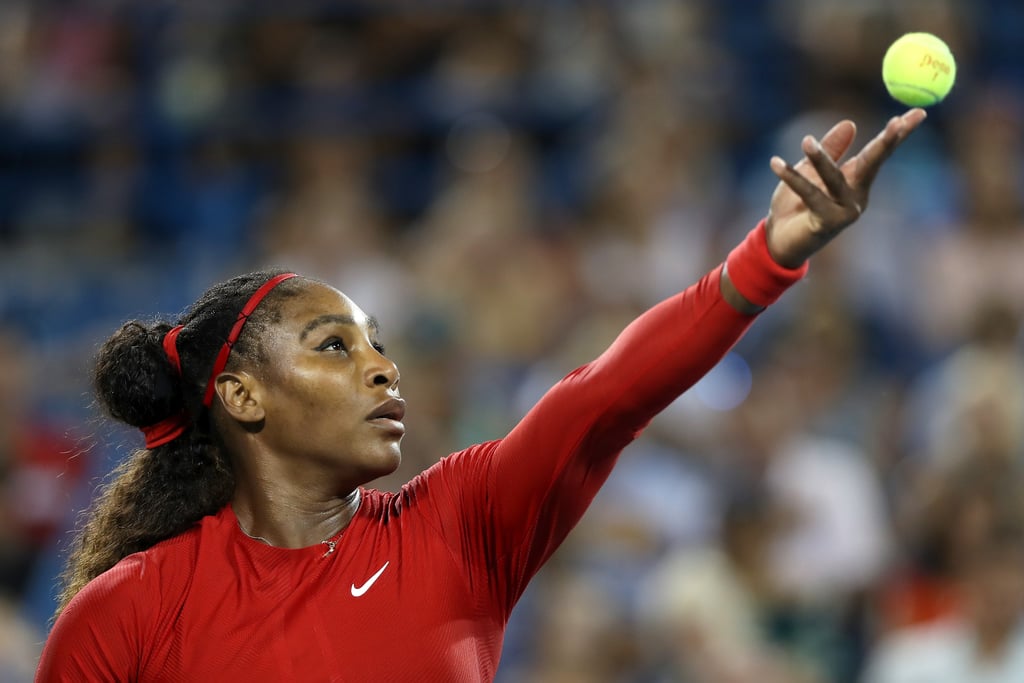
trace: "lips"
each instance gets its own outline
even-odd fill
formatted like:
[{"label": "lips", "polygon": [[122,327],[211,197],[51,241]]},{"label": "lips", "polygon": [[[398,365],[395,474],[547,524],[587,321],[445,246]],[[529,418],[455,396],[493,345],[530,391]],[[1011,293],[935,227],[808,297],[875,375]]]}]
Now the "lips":
[{"label": "lips", "polygon": [[405,401],[398,398],[392,398],[377,406],[366,418],[369,424],[378,429],[383,430],[389,439],[394,438],[401,438],[405,432],[405,427],[402,421],[405,414]]},{"label": "lips", "polygon": [[366,419],[371,421],[381,419],[391,420],[399,423],[403,420],[405,413],[405,400],[398,398],[392,398],[379,405],[368,415]]}]

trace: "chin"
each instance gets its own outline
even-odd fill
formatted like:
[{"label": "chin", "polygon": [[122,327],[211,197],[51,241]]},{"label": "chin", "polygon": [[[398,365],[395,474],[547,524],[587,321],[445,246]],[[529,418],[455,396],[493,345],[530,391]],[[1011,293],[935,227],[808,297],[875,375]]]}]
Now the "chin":
[{"label": "chin", "polygon": [[402,461],[401,451],[397,443],[393,447],[388,449],[384,452],[374,457],[367,467],[374,479],[392,474],[397,471]]}]

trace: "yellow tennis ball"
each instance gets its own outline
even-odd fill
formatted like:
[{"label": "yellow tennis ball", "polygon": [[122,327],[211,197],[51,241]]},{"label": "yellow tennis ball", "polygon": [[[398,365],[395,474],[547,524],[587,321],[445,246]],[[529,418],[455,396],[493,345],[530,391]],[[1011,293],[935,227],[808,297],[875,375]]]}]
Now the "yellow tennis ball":
[{"label": "yellow tennis ball", "polygon": [[882,70],[883,81],[891,96],[905,105],[926,107],[941,102],[953,87],[956,74],[956,65],[953,55],[943,40],[929,33],[916,32],[903,35],[889,47],[883,59]]}]

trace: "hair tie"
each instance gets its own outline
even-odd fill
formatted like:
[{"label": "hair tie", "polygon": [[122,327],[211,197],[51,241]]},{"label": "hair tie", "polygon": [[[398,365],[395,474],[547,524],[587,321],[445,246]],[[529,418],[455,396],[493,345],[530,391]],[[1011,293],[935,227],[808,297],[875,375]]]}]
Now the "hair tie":
[{"label": "hair tie", "polygon": [[[257,289],[244,305],[217,356],[203,398],[203,406],[210,407],[215,390],[215,379],[225,368],[233,346],[237,341],[246,322],[260,302],[282,281],[298,276],[294,273],[282,273],[270,279]],[[184,409],[178,413],[147,427],[142,427],[141,430],[146,438],[146,448],[151,449],[174,440],[186,431],[191,422],[188,414]],[[181,362],[176,343],[177,338],[183,327],[179,324],[168,331],[162,341],[163,350],[178,373],[181,377]]]},{"label": "hair tie", "polygon": [[285,280],[298,276],[294,273],[284,273],[271,278],[258,289],[254,293],[242,308],[225,342],[221,348],[213,366],[203,399],[203,405],[209,408],[212,403],[213,396],[215,392],[215,379],[225,368],[232,349],[249,317],[262,300],[279,284]]},{"label": "hair tie", "polygon": [[177,325],[169,330],[165,335],[162,341],[162,346],[167,356],[171,361],[179,376],[182,374],[181,362],[176,342],[178,336],[183,329],[183,325]]},{"label": "hair tie", "polygon": [[[184,432],[190,424],[190,419],[185,409],[152,425],[140,428],[146,440],[145,445],[147,449],[151,449],[174,440]],[[163,350],[180,377],[181,373],[181,363],[176,343],[177,338],[184,326],[179,325],[174,327],[165,334],[162,341]]]}]

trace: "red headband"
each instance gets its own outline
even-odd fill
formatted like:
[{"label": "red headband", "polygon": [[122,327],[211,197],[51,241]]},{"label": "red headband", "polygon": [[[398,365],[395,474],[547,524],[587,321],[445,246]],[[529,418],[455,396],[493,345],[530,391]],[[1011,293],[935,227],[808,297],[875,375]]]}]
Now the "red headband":
[{"label": "red headband", "polygon": [[[207,408],[211,405],[215,387],[215,379],[224,369],[231,351],[249,317],[262,300],[280,283],[297,275],[293,273],[285,273],[273,277],[256,290],[243,307],[216,359],[204,394],[203,403]],[[146,448],[151,449],[170,442],[185,432],[190,422],[187,411],[183,410],[153,425],[140,428],[146,438]],[[177,347],[176,340],[183,328],[180,324],[168,331],[162,341],[163,350],[180,376],[181,362]]]},{"label": "red headband", "polygon": [[298,276],[294,273],[283,273],[272,278],[262,285],[250,298],[242,308],[230,332],[215,361],[206,389],[203,400],[204,407],[210,408],[215,390],[215,379],[225,368],[232,349],[249,317],[262,300],[279,284],[285,280]]},{"label": "red headband", "polygon": [[[181,435],[189,425],[189,418],[187,412],[183,410],[153,425],[140,428],[146,439],[145,445],[148,450],[169,442]],[[176,340],[183,327],[179,325],[173,328],[166,333],[162,341],[163,350],[180,376],[181,373],[181,363],[176,344]]]}]

